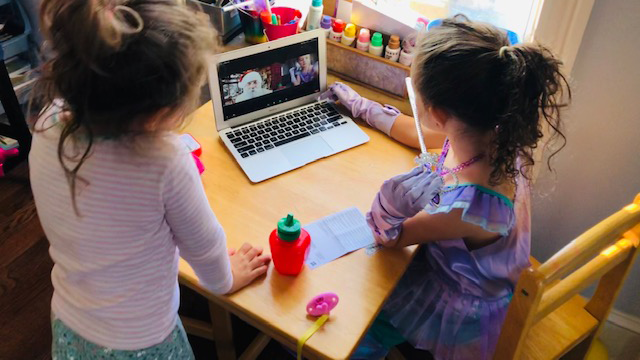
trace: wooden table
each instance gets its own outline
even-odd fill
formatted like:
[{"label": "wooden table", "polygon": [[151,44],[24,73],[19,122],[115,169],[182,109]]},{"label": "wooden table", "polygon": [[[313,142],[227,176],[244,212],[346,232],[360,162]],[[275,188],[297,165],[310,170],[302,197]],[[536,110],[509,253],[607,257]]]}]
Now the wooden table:
[{"label": "wooden table", "polygon": [[[372,201],[382,182],[392,176],[409,170],[414,164],[415,151],[401,145],[379,132],[361,125],[372,140],[365,144],[257,184],[252,184],[225,147],[216,132],[211,102],[198,109],[186,130],[200,142],[203,148],[202,160],[206,168],[202,178],[210,204],[226,232],[229,247],[239,248],[244,241],[269,249],[268,238],[279,219],[291,212],[305,224],[355,205],[364,213],[369,210]],[[268,274],[246,288],[230,296],[215,296],[201,287],[191,267],[182,259],[180,265],[180,282],[208,298],[215,326],[209,330],[200,323],[185,323],[186,327],[207,337],[207,331],[213,331],[219,358],[236,358],[233,347],[228,310],[266,334],[254,342],[254,352],[243,355],[241,359],[253,358],[266,344],[271,337],[294,350],[299,337],[314,323],[315,319],[306,316],[305,305],[316,294],[330,291],[339,294],[340,302],[332,312],[330,319],[305,345],[304,356],[312,358],[346,359],[352,353],[410,262],[416,247],[399,250],[382,250],[371,256],[360,250],[312,270],[305,268],[298,277],[282,276],[270,267]],[[369,89],[353,86],[366,96],[392,104],[399,102]],[[330,76],[329,83],[335,81],[336,77]]]}]

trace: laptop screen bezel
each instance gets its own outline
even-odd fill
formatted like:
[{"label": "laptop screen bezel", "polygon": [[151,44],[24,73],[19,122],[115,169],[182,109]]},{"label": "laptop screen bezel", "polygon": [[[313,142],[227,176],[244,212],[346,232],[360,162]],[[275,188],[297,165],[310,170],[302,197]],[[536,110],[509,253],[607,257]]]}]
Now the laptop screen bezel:
[{"label": "laptop screen bezel", "polygon": [[[209,65],[209,85],[217,131],[241,125],[300,106],[311,103],[316,100],[319,95],[326,90],[327,73],[326,54],[326,38],[324,30],[318,29],[319,30],[310,31],[261,44],[249,46],[244,48],[228,52],[217,54],[211,57]],[[248,113],[225,121],[224,119],[223,104],[219,83],[218,64],[224,62],[256,54],[307,41],[317,37],[318,50],[320,93],[315,93]]]}]

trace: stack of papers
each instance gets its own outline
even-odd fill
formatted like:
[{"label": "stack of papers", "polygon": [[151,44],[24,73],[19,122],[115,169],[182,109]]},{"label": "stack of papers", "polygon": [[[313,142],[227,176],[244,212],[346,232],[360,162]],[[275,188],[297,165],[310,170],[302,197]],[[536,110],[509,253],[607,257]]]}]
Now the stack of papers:
[{"label": "stack of papers", "polygon": [[336,259],[348,253],[371,245],[375,243],[373,235],[362,213],[357,208],[353,207],[343,211],[333,214],[303,227],[309,232],[311,239],[311,247],[306,262],[307,265],[312,269]]}]

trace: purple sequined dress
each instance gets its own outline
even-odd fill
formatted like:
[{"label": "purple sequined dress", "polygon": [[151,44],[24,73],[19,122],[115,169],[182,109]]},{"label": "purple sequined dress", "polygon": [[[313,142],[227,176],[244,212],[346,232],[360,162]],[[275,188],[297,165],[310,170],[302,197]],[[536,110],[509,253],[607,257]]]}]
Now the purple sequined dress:
[{"label": "purple sequined dress", "polygon": [[383,309],[391,322],[409,342],[418,348],[429,350],[438,360],[453,359],[491,360],[503,321],[520,272],[529,265],[530,239],[529,188],[525,181],[520,180],[514,202],[500,194],[475,184],[463,184],[442,196],[439,208],[430,207],[426,209],[430,214],[447,213],[455,209],[463,209],[462,220],[478,225],[489,231],[503,234],[500,239],[489,245],[476,250],[469,250],[462,239],[443,240],[423,245]]}]

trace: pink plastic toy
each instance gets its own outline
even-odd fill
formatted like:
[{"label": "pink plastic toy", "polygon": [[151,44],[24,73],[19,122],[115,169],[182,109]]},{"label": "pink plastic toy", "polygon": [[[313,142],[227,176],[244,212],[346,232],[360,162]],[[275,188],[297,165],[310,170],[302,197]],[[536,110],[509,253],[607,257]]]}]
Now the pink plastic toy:
[{"label": "pink plastic toy", "polygon": [[14,148],[8,150],[0,149],[0,177],[4,177],[3,163],[8,159],[12,157],[18,156],[19,152],[18,148]]},{"label": "pink plastic toy", "polygon": [[329,315],[330,311],[335,308],[339,301],[339,298],[337,294],[328,292],[315,296],[307,305],[307,313],[312,316],[316,316]]},{"label": "pink plastic toy", "polygon": [[201,174],[204,172],[205,168],[202,162],[199,157],[202,153],[202,148],[200,144],[189,134],[182,134],[180,137],[181,140],[187,147],[191,152],[199,172]]},{"label": "pink plastic toy", "polygon": [[199,157],[194,153],[192,153],[192,155],[198,169],[200,176],[204,171],[205,169],[203,164]]}]

